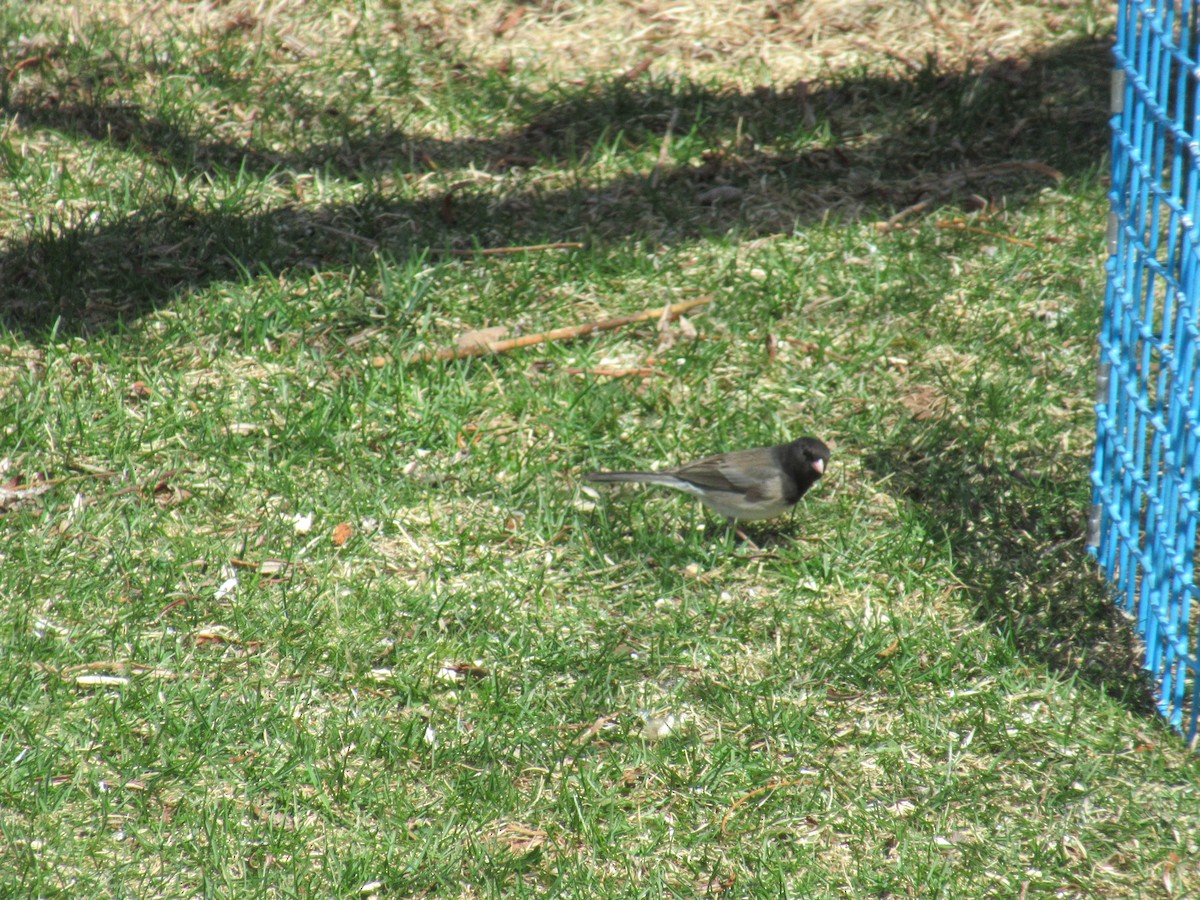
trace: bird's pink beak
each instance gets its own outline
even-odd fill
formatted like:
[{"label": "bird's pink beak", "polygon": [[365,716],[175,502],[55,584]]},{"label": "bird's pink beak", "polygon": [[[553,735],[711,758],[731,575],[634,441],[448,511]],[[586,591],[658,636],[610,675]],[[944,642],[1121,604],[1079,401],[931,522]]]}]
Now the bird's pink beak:
[{"label": "bird's pink beak", "polygon": [[823,474],[825,464],[824,460],[818,458],[812,463],[813,467],[819,474]]}]

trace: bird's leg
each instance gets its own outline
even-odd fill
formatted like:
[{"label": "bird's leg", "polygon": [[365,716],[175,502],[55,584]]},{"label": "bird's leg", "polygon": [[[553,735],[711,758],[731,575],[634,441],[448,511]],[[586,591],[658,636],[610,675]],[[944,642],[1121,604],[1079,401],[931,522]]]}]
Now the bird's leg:
[{"label": "bird's leg", "polygon": [[748,545],[753,552],[759,552],[761,549],[741,528],[736,526],[734,520],[731,520],[731,527],[734,533],[743,541]]}]

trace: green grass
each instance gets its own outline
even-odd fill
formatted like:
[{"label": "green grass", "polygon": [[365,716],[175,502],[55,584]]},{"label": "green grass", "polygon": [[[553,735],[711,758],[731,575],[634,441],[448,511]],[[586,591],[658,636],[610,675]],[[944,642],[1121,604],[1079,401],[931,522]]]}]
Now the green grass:
[{"label": "green grass", "polygon": [[[119,3],[81,32],[55,3],[2,11],[5,129],[0,135],[0,477],[8,489],[0,514],[0,896],[1183,897],[1200,893],[1200,761],[1154,716],[1132,637],[1083,553],[1095,343],[1103,284],[1105,46],[1088,36],[1093,10],[1063,5],[1047,39],[1015,64],[829,70],[806,91],[652,72],[631,82],[591,69],[560,80],[545,65],[504,66],[382,6],[324,2],[272,24],[309,42],[304,54],[258,35],[262,22],[182,6],[156,30],[121,25]],[[578,476],[591,468],[660,465],[814,432],[835,447],[831,470],[791,516],[752,531],[763,550],[735,541],[684,497],[629,488],[589,493]],[[527,334],[712,294],[665,342],[656,322],[480,359],[426,364],[409,359],[487,325]],[[489,255],[469,251],[557,241],[582,248]],[[900,231],[876,224],[928,197]],[[723,203],[699,200],[712,187],[736,188]],[[670,734],[650,740],[646,724],[668,720]],[[318,41],[323,15],[343,39]],[[651,376],[595,373],[651,365]]]}]

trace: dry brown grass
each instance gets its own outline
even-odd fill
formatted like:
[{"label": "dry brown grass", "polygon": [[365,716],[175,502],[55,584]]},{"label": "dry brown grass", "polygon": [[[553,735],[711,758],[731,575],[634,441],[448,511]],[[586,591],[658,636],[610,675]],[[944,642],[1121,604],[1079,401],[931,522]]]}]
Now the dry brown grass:
[{"label": "dry brown grass", "polygon": [[812,2],[658,2],[547,2],[525,5],[503,2],[441,4],[407,3],[397,26],[424,33],[429,39],[468,49],[471,56],[490,63],[542,67],[550,77],[567,78],[639,72],[644,66],[657,75],[683,76],[720,83],[782,83],[819,78],[832,70],[873,69],[896,64],[911,70],[922,68],[930,56],[949,69],[1014,56],[1051,45],[1064,26],[1066,4],[993,2],[893,3],[874,0],[816,0]]},{"label": "dry brown grass", "polygon": [[[1065,3],[767,2],[234,2],[36,4],[83,40],[99,17],[176,59],[116,69],[107,93],[93,91],[122,35],[78,55],[32,31],[8,44],[26,64],[7,83],[19,111],[8,136],[100,188],[120,174],[178,172],[185,201],[159,208],[161,177],[93,233],[72,219],[96,208],[99,189],[65,200],[34,182],[0,185],[3,221],[57,215],[90,308],[125,304],[131,287],[147,291],[124,331],[39,342],[36,330],[0,355],[0,388],[46,394],[12,466],[41,471],[69,441],[72,462],[120,474],[79,480],[86,507],[59,493],[10,547],[48,548],[36,612],[63,632],[40,644],[65,686],[35,724],[63,746],[74,767],[45,752],[45,771],[76,786],[47,824],[26,810],[0,816],[15,833],[37,834],[48,885],[89,878],[81,839],[104,801],[88,785],[127,785],[119,826],[142,837],[102,849],[142,878],[147,896],[196,892],[210,863],[287,891],[485,896],[500,864],[532,891],[562,877],[616,894],[640,878],[682,895],[753,892],[769,845],[797,884],[812,876],[845,893],[883,894],[881,872],[897,896],[930,894],[929,871],[971,894],[1145,895],[1162,881],[1162,859],[1194,856],[1196,824],[1179,814],[1184,751],[1117,703],[1136,664],[1080,557],[1075,499],[1093,426],[1076,364],[1090,355],[1090,328],[1052,330],[1085,315],[1097,291],[1101,191],[1088,176],[1104,126],[1088,74],[1051,51],[1082,46],[1092,66],[1103,53]],[[837,466],[761,552],[723,540],[681,497],[629,492],[584,496],[577,473],[624,457],[647,467],[803,425],[831,437]],[[671,345],[654,323],[459,367],[400,367],[408,352],[493,323],[524,334],[709,293],[719,295]],[[99,737],[76,670],[125,677],[146,706]],[[1089,123],[1088,144],[1059,186],[1024,163],[1064,121]],[[540,236],[513,223],[535,216],[552,237],[582,240],[579,253],[472,257],[435,248],[510,244]],[[414,66],[380,74],[363,102],[344,85],[365,77],[377,46]],[[160,732],[164,717],[190,724],[193,706],[224,714],[214,733]],[[676,740],[647,743],[642,712],[677,715]],[[158,779],[157,747],[183,755],[195,744],[203,758]],[[496,90],[457,122],[455,85]],[[445,825],[493,777],[502,799]],[[429,278],[434,298],[408,316],[402,286]],[[223,826],[209,855],[191,852],[202,816]],[[45,238],[10,270],[41,278]],[[288,128],[291,82],[315,127]],[[828,135],[781,137],[806,110]],[[220,210],[244,164],[252,196]],[[922,197],[929,201],[892,231],[874,226]],[[671,128],[702,151],[664,153]],[[614,380],[597,369],[653,367],[653,374]],[[940,104],[938,97],[978,87],[983,101]],[[1173,838],[1157,833],[1156,809],[1179,820]],[[970,216],[937,207],[975,192]],[[1195,884],[1195,863],[1179,863],[1176,886]],[[330,852],[363,850],[361,872]],[[158,470],[187,491],[155,491]],[[236,568],[238,594],[216,596]],[[92,564],[86,584],[62,573]]]},{"label": "dry brown grass", "polygon": [[651,73],[726,84],[779,83],[817,79],[833,71],[925,68],[931,58],[941,70],[954,70],[1043,50],[1063,38],[1069,11],[1078,4],[1069,2],[1021,3],[998,0],[947,0],[937,3],[836,0],[737,2],[704,0],[592,2],[433,2],[418,0],[362,10],[355,4],[316,4],[298,0],[243,2],[74,3],[69,0],[42,0],[30,6],[59,21],[70,21],[76,33],[84,36],[94,20],[123,25],[133,38],[151,38],[173,32],[197,34],[237,31],[258,38],[269,52],[287,56],[333,55],[348,38],[369,36],[386,46],[412,40],[443,49],[446,54],[483,65],[535,67],[551,80]]}]

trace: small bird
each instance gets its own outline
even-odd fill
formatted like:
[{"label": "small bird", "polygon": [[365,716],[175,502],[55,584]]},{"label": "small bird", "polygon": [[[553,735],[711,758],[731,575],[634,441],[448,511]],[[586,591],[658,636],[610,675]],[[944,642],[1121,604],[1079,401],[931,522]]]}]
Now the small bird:
[{"label": "small bird", "polygon": [[654,472],[593,472],[585,475],[584,480],[595,483],[633,482],[663,485],[692,494],[714,512],[732,519],[744,521],[771,518],[791,508],[822,475],[830,458],[830,451],[824,442],[814,437],[802,437],[794,441],[777,446],[736,451],[715,455],[671,469]]}]

